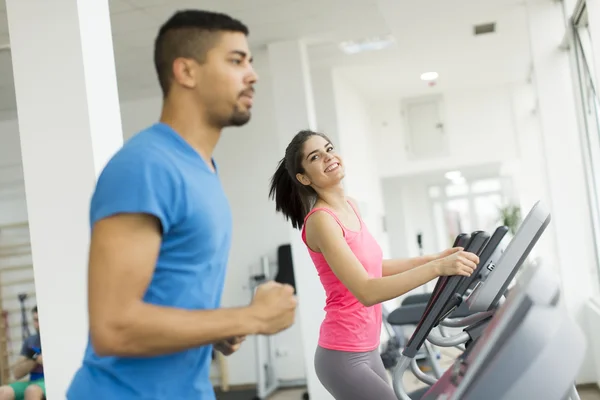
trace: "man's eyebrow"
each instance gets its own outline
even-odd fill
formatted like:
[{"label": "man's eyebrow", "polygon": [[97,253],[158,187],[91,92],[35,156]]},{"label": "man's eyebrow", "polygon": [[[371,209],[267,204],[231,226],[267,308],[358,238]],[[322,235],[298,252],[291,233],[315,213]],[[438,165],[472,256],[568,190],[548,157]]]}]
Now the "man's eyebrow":
[{"label": "man's eyebrow", "polygon": [[[244,51],[240,50],[234,50],[230,52],[230,53],[239,55],[244,58],[248,58],[248,53]],[[251,56],[249,59],[250,62],[253,62],[253,58]]]}]

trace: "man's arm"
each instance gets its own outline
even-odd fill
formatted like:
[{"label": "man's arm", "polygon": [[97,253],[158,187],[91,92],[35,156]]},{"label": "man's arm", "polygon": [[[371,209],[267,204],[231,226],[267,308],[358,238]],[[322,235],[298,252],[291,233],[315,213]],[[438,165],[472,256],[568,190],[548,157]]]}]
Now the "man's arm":
[{"label": "man's arm", "polygon": [[143,297],[152,278],[161,243],[161,227],[157,218],[147,214],[117,214],[97,221],[92,232],[89,260],[89,309],[91,338],[95,351],[102,356],[149,356],[175,352],[212,343],[236,336],[255,334],[262,330],[261,320],[252,307],[211,310],[188,310],[152,305],[143,302]]},{"label": "man's arm", "polygon": [[23,356],[19,356],[16,363],[13,367],[13,373],[14,377],[18,380],[23,378],[26,376],[39,364],[41,364],[41,358],[39,363],[37,361],[27,358]]}]

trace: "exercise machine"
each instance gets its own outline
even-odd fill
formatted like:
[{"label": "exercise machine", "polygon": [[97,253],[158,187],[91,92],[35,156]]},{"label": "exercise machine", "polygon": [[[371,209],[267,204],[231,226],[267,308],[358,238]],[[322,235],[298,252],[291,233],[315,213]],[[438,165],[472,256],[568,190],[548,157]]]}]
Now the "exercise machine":
[{"label": "exercise machine", "polygon": [[22,293],[18,295],[18,299],[20,303],[21,314],[21,318],[22,338],[24,342],[28,337],[32,336],[29,328],[27,312],[25,304],[25,302],[27,298],[27,294],[26,293]]},{"label": "exercise machine", "polygon": [[[430,385],[436,382],[436,379],[422,372],[418,367],[416,363],[415,356],[420,349],[425,343],[427,337],[431,331],[439,322],[444,314],[444,309],[455,293],[459,285],[468,277],[458,276],[442,277],[439,278],[437,283],[424,312],[415,331],[409,340],[396,367],[393,372],[393,384],[394,390],[399,399],[406,400],[411,400],[404,389],[402,379],[405,371],[410,367],[414,375],[422,381]],[[480,256],[484,248],[490,237],[486,232],[477,231],[472,233],[468,243],[464,249]],[[477,276],[476,272],[471,275],[471,277]]]},{"label": "exercise machine", "polygon": [[[383,325],[387,332],[390,338],[387,342],[381,355],[385,369],[391,369],[396,366],[401,354],[401,350],[406,346],[406,340],[403,331],[403,327],[408,326],[414,326],[418,325],[431,297],[431,293],[422,293],[409,296],[402,300],[401,305],[390,313],[383,304]],[[438,363],[439,355],[430,344],[424,342],[424,346],[419,350],[415,356],[415,360],[421,360],[426,359],[429,363],[434,376],[437,378],[441,377],[441,371]],[[470,234],[463,233],[458,235],[454,242],[453,247],[466,247],[471,238]],[[464,307],[456,311],[452,317],[459,317],[464,316]],[[440,329],[443,333],[441,326]]]},{"label": "exercise machine", "polygon": [[[409,365],[413,367],[414,352],[428,339],[433,343],[440,346],[453,346],[463,343],[472,343],[478,339],[486,328],[512,279],[550,222],[550,213],[539,201],[533,207],[504,251],[502,249],[503,238],[502,229],[498,228],[490,240],[484,244],[484,251],[479,250],[480,263],[470,278],[455,276],[440,279],[416,332],[412,336],[394,373],[394,389],[399,399],[410,400],[417,397],[408,395],[403,389],[402,376]],[[433,328],[441,323],[455,327],[467,327],[462,334],[452,338],[440,338],[430,334]],[[466,305],[473,314],[452,323],[444,320],[460,306]],[[430,385],[435,384],[436,380],[428,376],[422,377],[412,367],[413,373],[423,381]],[[473,239],[478,236],[484,239],[484,233],[475,232],[466,248],[467,251],[473,251]],[[474,299],[481,299],[475,309],[473,307]],[[470,294],[466,294],[469,287],[474,287]]]},{"label": "exercise machine", "polygon": [[[414,326],[418,325],[431,299],[431,293],[423,293],[406,297],[402,302],[400,306],[391,313],[387,313],[385,309],[383,314],[384,326],[389,333],[388,324],[397,335],[402,332],[402,327],[407,326]],[[389,340],[384,351],[381,355],[386,369],[390,369],[396,366],[401,356],[401,349],[404,348],[406,341],[403,335],[400,339],[395,338]],[[439,353],[432,347],[430,343],[424,342],[422,347],[418,350],[414,357],[415,361],[425,359],[429,362],[432,371],[435,378],[441,378],[441,371],[437,359],[439,359]],[[461,233],[456,238],[452,247],[467,247],[471,240],[471,235],[467,233]],[[499,227],[490,240],[494,247],[500,244],[502,239],[508,230],[506,227]],[[464,306],[460,306],[449,318],[459,318],[468,316],[470,311]],[[438,327],[442,336],[447,336],[443,326]],[[443,281],[438,280],[435,290],[438,290]],[[481,232],[473,232],[473,235],[477,235]]]},{"label": "exercise machine", "polygon": [[586,347],[584,334],[565,309],[559,305],[560,285],[556,276],[537,264],[526,268],[504,303],[498,310],[483,335],[473,346],[460,356],[444,374],[423,396],[421,400],[495,400],[514,399],[575,400],[579,399],[574,383],[584,357]]},{"label": "exercise machine", "polygon": [[[285,388],[301,387],[306,386],[306,380],[282,380],[278,378],[275,366],[276,351],[273,335],[254,335],[255,345],[256,368],[257,378],[257,396],[252,400],[265,400],[278,389]],[[250,277],[250,287],[252,298],[254,295],[257,287],[261,284],[270,280],[274,280],[280,283],[284,283],[292,285],[295,290],[295,283],[290,245],[283,245],[278,248],[278,262],[272,264],[267,256],[261,257],[261,269],[259,273]],[[304,400],[309,400],[308,392],[304,392],[302,398]],[[273,266],[277,268],[276,274],[270,273]]]},{"label": "exercise machine", "polygon": [[[393,371],[401,355],[401,350],[406,346],[406,340],[402,325],[410,325],[410,322],[413,322],[412,325],[416,325],[420,319],[420,315],[416,317],[417,321],[409,321],[405,324],[390,324],[390,313],[384,303],[382,304],[382,324],[388,336],[387,340],[384,344],[380,356],[386,370]],[[418,361],[425,360],[427,366],[430,367],[434,374],[437,378],[441,377],[441,372],[438,361],[441,357],[440,353],[436,351],[433,347],[426,344],[414,358]]]}]

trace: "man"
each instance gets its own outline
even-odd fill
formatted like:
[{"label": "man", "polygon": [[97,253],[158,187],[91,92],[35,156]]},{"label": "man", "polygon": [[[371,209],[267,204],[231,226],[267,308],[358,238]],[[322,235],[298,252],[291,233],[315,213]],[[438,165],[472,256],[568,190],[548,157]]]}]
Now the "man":
[{"label": "man", "polygon": [[[17,381],[5,386],[0,387],[0,400],[40,400],[44,398],[45,394],[45,390],[43,360],[41,348],[40,332],[37,305],[32,310],[32,315],[33,323],[36,333],[28,337],[23,343],[20,355],[13,369],[13,374]],[[29,380],[21,380],[27,376],[29,374]]]},{"label": "man", "polygon": [[107,164],[99,178],[91,202],[90,221],[92,229],[89,259],[89,316],[90,336],[82,366],[77,372],[67,394],[67,399],[140,399],[151,400],[216,399],[208,376],[213,346],[228,355],[236,350],[246,335],[278,333],[293,324],[296,303],[292,287],[271,282],[257,289],[252,303],[246,307],[219,309],[231,240],[232,224],[229,206],[218,176],[218,169],[212,155],[224,127],[245,125],[250,119],[254,86],[257,81],[247,41],[248,29],[240,22],[224,14],[190,10],[176,13],[162,26],[155,41],[154,60],[164,99],[160,121],[135,135]]}]

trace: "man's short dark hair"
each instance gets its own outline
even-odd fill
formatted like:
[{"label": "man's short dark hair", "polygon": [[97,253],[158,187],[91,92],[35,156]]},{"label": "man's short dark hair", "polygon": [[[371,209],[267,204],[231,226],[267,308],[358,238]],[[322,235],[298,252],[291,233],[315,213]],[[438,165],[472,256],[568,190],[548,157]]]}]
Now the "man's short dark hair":
[{"label": "man's short dark hair", "polygon": [[32,313],[38,313],[38,309],[37,305],[32,308]]},{"label": "man's short dark hair", "polygon": [[238,32],[248,35],[250,31],[243,23],[225,14],[201,10],[183,10],[177,12],[161,26],[155,41],[154,56],[154,62],[160,86],[165,98],[168,93],[172,78],[172,66],[175,59],[180,57],[191,58],[200,63],[205,61],[206,55],[218,37],[219,32]]}]

